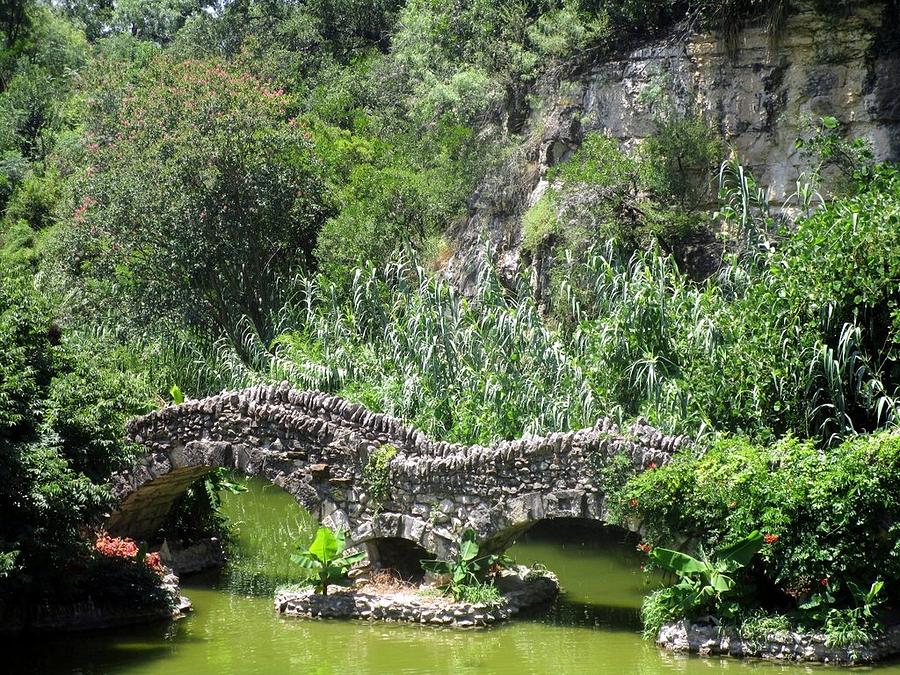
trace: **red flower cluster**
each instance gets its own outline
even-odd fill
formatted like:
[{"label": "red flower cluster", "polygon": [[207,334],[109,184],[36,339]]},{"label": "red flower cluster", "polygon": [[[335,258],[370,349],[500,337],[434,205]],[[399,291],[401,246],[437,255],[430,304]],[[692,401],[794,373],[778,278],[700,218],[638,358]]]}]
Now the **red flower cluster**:
[{"label": "red flower cluster", "polygon": [[639,544],[638,544],[636,548],[646,554],[649,554],[652,549],[652,547],[647,543],[643,542]]},{"label": "red flower cluster", "polygon": [[656,463],[655,462],[651,462],[646,466],[647,470],[654,470],[658,468]]},{"label": "red flower cluster", "polygon": [[100,534],[97,539],[95,545],[96,550],[105,556],[132,559],[136,557],[138,552],[138,547],[133,540],[128,538],[112,537],[106,534]]},{"label": "red flower cluster", "polygon": [[[96,539],[95,548],[98,552],[107,557],[136,561],[139,550],[138,546],[131,538],[112,537],[102,532]],[[158,551],[144,555],[144,564],[158,574],[163,575],[165,571]]]},{"label": "red flower cluster", "polygon": [[632,508],[637,508],[638,504],[638,500],[633,498],[628,501],[629,506]]},{"label": "red flower cluster", "polygon": [[85,196],[79,206],[75,210],[73,214],[73,219],[79,222],[83,220],[88,209],[97,203],[94,199],[89,196]]},{"label": "red flower cluster", "polygon": [[158,552],[153,552],[145,555],[145,565],[161,576],[163,576],[165,572],[164,567]]},{"label": "red flower cluster", "polygon": [[779,535],[767,533],[763,535],[764,542],[767,544],[772,544],[776,542],[780,539]]}]

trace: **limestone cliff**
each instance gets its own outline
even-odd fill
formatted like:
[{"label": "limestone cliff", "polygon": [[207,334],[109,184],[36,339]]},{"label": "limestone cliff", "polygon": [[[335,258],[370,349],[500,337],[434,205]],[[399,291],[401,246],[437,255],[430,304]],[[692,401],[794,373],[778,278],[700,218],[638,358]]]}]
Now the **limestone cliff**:
[{"label": "limestone cliff", "polygon": [[762,184],[769,188],[771,201],[780,202],[794,191],[799,174],[809,168],[795,144],[804,116],[838,115],[850,137],[868,137],[878,160],[900,159],[900,9],[897,2],[883,0],[862,5],[846,16],[823,16],[810,7],[796,9],[775,36],[762,27],[747,27],[729,49],[716,34],[683,32],[636,47],[591,65],[586,71],[544,85],[526,128],[527,139],[505,176],[489,176],[472,200],[468,221],[451,235],[454,252],[445,271],[464,290],[471,287],[477,262],[484,255],[486,239],[495,249],[494,265],[509,273],[519,265],[522,213],[546,189],[546,170],[576,150],[585,134],[596,130],[618,139],[628,147],[654,132],[654,118],[646,93],[653,87],[664,87],[672,101],[696,104]]}]

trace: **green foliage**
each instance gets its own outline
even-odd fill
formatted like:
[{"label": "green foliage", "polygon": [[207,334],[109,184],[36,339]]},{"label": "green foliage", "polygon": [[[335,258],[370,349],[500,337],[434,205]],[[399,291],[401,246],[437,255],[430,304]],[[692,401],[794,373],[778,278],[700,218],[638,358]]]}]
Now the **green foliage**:
[{"label": "green foliage", "polygon": [[345,553],[346,544],[344,532],[340,530],[335,532],[326,527],[320,527],[317,531],[314,539],[306,550],[299,547],[300,553],[292,556],[292,560],[303,568],[314,574],[317,579],[317,589],[322,595],[327,595],[328,585],[349,585],[348,571],[351,567],[365,558],[365,552],[350,554]]},{"label": "green foliage", "polygon": [[26,175],[12,195],[7,205],[4,220],[8,223],[15,223],[23,220],[36,231],[49,227],[54,221],[54,211],[57,203],[62,197],[62,181],[57,173],[51,170],[39,176],[33,173]]},{"label": "green foliage", "polygon": [[664,622],[681,618],[692,618],[705,613],[715,613],[724,618],[731,618],[737,613],[739,605],[732,599],[740,591],[734,573],[747,566],[764,545],[763,534],[756,531],[719,550],[709,558],[703,556],[700,560],[682,552],[664,548],[653,548],[648,555],[657,568],[676,574],[679,579],[677,583],[653,595],[646,610],[642,610],[645,622],[645,633],[655,637]]},{"label": "green foliage", "polygon": [[656,132],[645,140],[640,147],[642,179],[645,185],[666,205],[676,204],[681,211],[693,211],[708,204],[713,197],[710,176],[721,161],[724,153],[724,144],[716,131],[701,114],[693,110],[682,113],[670,109],[658,118]]},{"label": "green foliage", "polygon": [[[752,195],[752,178],[729,164],[724,180],[738,180],[728,201],[729,217],[740,229],[721,274],[701,283],[693,282],[658,248],[634,253],[612,242],[560,261],[559,329],[543,320],[526,277],[506,287],[489,267],[482,268],[472,299],[463,299],[445,282],[403,262],[358,271],[347,290],[324,279],[308,278],[272,321],[283,334],[272,344],[248,330],[243,339],[248,359],[221,346],[201,356],[209,384],[196,383],[195,391],[289,379],[299,386],[338,392],[371,408],[407,418],[431,435],[461,442],[477,442],[591,424],[598,411],[623,418],[641,415],[657,426],[676,433],[730,431],[766,441],[790,432],[832,446],[853,433],[875,430],[897,419],[897,307],[896,277],[898,182],[892,166],[877,167],[866,187],[799,219],[793,232],[775,232],[776,215],[760,208],[766,199]],[[197,377],[188,366],[170,379],[187,382]]]},{"label": "green foliage", "polygon": [[579,253],[614,240],[627,249],[645,249],[659,243],[669,252],[674,251],[680,243],[704,229],[708,219],[703,210],[713,198],[710,175],[723,154],[723,144],[711,126],[695,111],[679,112],[670,103],[657,117],[657,131],[642,142],[636,151],[624,152],[617,140],[595,132],[587,134],[579,148],[569,157],[547,172],[552,186],[523,216],[523,249],[535,254],[541,244],[546,244],[543,250],[554,254],[550,302],[556,316],[565,322],[571,309],[562,295],[572,264],[583,266],[590,257]]},{"label": "green foliage", "polygon": [[[855,606],[848,608],[830,608],[825,615],[825,629],[828,646],[845,647],[866,644],[884,630],[879,620],[879,606],[885,601],[881,594],[885,583],[881,580],[876,580],[866,591],[850,581],[848,585],[856,601]],[[822,611],[821,594],[800,608],[818,614]]]},{"label": "green foliage", "polygon": [[202,0],[118,0],[111,5],[110,28],[115,31],[126,31],[138,38],[163,43],[170,41],[187,18],[192,14],[200,11],[206,3]]},{"label": "green foliage", "polygon": [[593,401],[582,373],[566,351],[562,342],[544,323],[524,278],[511,295],[490,268],[483,269],[475,297],[465,300],[448,282],[433,278],[425,269],[400,262],[358,272],[349,290],[352,300],[342,300],[334,284],[309,280],[302,295],[280,313],[290,336],[275,341],[274,354],[249,334],[247,342],[253,346],[254,368],[268,378],[288,379],[301,387],[336,390],[377,409],[407,418],[429,434],[462,442],[477,442],[593,423]]},{"label": "green foliage", "polygon": [[806,155],[818,161],[812,173],[814,181],[823,181],[824,173],[830,169],[837,172],[843,179],[843,185],[838,181],[831,181],[832,187],[838,189],[847,187],[847,182],[859,184],[871,176],[874,160],[870,142],[864,138],[848,140],[844,137],[839,120],[833,116],[824,116],[814,123],[812,119],[805,119],[801,122],[806,133],[796,141],[796,147]]},{"label": "green foliage", "polygon": [[764,642],[772,638],[785,639],[796,627],[790,617],[782,614],[770,614],[761,610],[757,610],[741,618],[739,632],[742,638],[754,642]]},{"label": "green foliage", "polygon": [[146,390],[139,374],[118,371],[115,359],[100,352],[94,343],[91,352],[70,336],[65,336],[54,322],[52,306],[36,292],[27,278],[0,278],[0,556],[3,560],[0,600],[71,593],[78,574],[84,573],[90,554],[82,529],[96,522],[111,505],[105,485],[111,472],[130,456],[122,438],[124,420],[147,410]]},{"label": "green foliage", "polygon": [[107,72],[100,91],[88,101],[91,121],[87,146],[93,168],[74,183],[72,204],[59,255],[67,283],[75,283],[90,301],[118,312],[121,320],[188,325],[209,336],[230,335],[238,346],[236,327],[244,316],[263,335],[271,331],[267,316],[277,307],[283,283],[308,264],[317,230],[329,213],[328,196],[307,130],[289,115],[285,94],[214,62],[176,62],[161,57],[148,63],[137,76]]},{"label": "green foliage", "polygon": [[[634,476],[623,491],[612,498],[616,518],[637,517],[646,529],[647,540],[652,544],[664,543],[676,537],[694,539],[708,550],[732,540],[756,525],[765,533],[766,544],[750,567],[758,587],[755,602],[790,613],[802,610],[814,625],[822,626],[832,609],[845,611],[871,604],[871,599],[857,589],[871,587],[873,579],[892,578],[900,571],[895,521],[900,509],[893,487],[899,478],[900,436],[894,431],[851,439],[825,452],[817,451],[812,444],[789,438],[767,447],[754,446],[741,439],[721,439],[701,456],[682,454],[663,467]],[[817,607],[825,609],[817,615],[808,613]]]},{"label": "green foliage", "polygon": [[219,511],[223,492],[237,496],[247,491],[246,486],[235,481],[230,471],[224,467],[215,467],[205,475],[192,483],[173,505],[161,529],[164,536],[173,540],[190,541],[213,536],[220,536],[225,528],[225,524]]},{"label": "green foliage", "polygon": [[558,219],[553,191],[548,189],[523,215],[522,226],[523,230],[522,249],[533,254],[538,252],[540,246],[544,243],[558,231]]},{"label": "green foliage", "polygon": [[450,593],[457,601],[494,603],[499,599],[499,594],[490,578],[500,567],[510,565],[511,561],[504,556],[492,554],[479,556],[480,550],[474,530],[468,529],[463,532],[458,553],[453,560],[421,560],[423,570],[438,575],[442,590]]},{"label": "green foliage", "polygon": [[[721,275],[696,284],[671,260],[671,251],[705,224],[711,170],[723,148],[701,117],[663,104],[664,83],[647,88],[659,128],[635,153],[596,133],[548,173],[551,188],[524,216],[525,250],[552,263],[554,288],[536,298],[531,278],[501,279],[489,264],[473,265],[468,298],[396,252],[423,249],[431,260],[448,258],[442,236],[463,223],[477,196],[506,207],[507,168],[518,164],[537,91],[637,38],[658,33],[682,18],[717,29],[731,45],[740,27],[763,20],[776,30],[787,5],[776,0],[626,0],[527,0],[517,3],[329,0],[226,3],[211,13],[195,0],[131,0],[113,3],[67,0],[61,4],[17,3],[5,17],[6,44],[0,55],[0,261],[5,277],[0,294],[0,589],[49,588],[88,559],[78,531],[109,508],[101,482],[133,452],[121,440],[123,420],[185,390],[197,395],[286,377],[301,387],[329,390],[403,417],[439,438],[473,443],[591,425],[601,412],[622,420],[641,414],[665,430],[701,435],[712,429],[746,434],[761,443],[789,433],[817,444],[789,440],[765,449],[732,448],[740,464],[711,452],[720,485],[739,475],[758,488],[758,503],[743,512],[698,476],[682,475],[676,506],[659,501],[651,524],[660,540],[683,527],[711,550],[761,522],[781,536],[752,566],[775,605],[806,602],[821,574],[835,579],[827,607],[835,632],[872,629],[850,584],[868,587],[880,574],[849,545],[877,529],[873,558],[893,570],[892,536],[865,510],[893,509],[887,460],[863,461],[849,437],[897,423],[899,379],[900,180],[893,165],[874,166],[865,143],[845,139],[837,117],[824,117],[806,132],[799,148],[820,159],[812,182],[798,187],[799,218],[774,212],[765,193],[735,161],[720,171],[721,216],[728,232]],[[168,526],[170,532],[207,532],[217,527],[214,509],[228,478],[215,473],[191,487]],[[388,456],[378,451],[366,473],[376,501],[389,497]],[[840,198],[816,208],[815,184],[841,174]],[[628,484],[641,506],[655,501],[638,483],[681,470],[677,464]],[[599,477],[612,489],[629,479],[628,467],[615,462]],[[865,526],[826,511],[826,496]],[[883,503],[845,496],[861,484]],[[771,449],[797,455],[796,476]],[[491,595],[492,586],[464,585],[462,593]],[[30,277],[36,271],[49,296],[36,294]],[[664,596],[656,595],[646,611],[662,612]],[[787,482],[769,484],[764,467]],[[837,535],[814,530],[815,517]],[[845,12],[851,0],[825,8]],[[846,567],[829,574],[830,559]],[[783,524],[797,525],[796,541]]]},{"label": "green foliage", "polygon": [[492,583],[483,583],[472,585],[464,585],[459,590],[459,595],[454,597],[461,602],[473,604],[481,604],[489,606],[499,605],[502,600],[502,595],[497,587]]},{"label": "green foliage", "polygon": [[390,498],[390,463],[397,453],[397,448],[390,444],[385,444],[373,450],[363,471],[362,482],[366,492],[372,502],[376,511],[380,509],[384,502]]},{"label": "green foliage", "polygon": [[185,399],[183,394],[180,388],[177,384],[173,384],[170,390],[170,394],[174,405],[179,405],[183,403]]}]

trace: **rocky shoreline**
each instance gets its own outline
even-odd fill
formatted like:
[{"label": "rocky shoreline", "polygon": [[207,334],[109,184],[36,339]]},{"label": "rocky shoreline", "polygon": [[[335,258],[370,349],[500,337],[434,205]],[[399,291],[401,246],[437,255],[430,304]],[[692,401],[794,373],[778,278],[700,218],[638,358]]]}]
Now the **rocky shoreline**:
[{"label": "rocky shoreline", "polygon": [[467,628],[487,626],[506,620],[524,609],[546,603],[554,599],[559,594],[559,583],[554,574],[542,571],[538,573],[521,567],[503,573],[496,583],[503,597],[497,604],[458,602],[442,595],[424,593],[414,587],[384,590],[371,589],[366,586],[352,590],[334,586],[329,588],[329,595],[315,594],[311,588],[299,590],[281,590],[275,596],[275,608],[283,616],[310,618],[344,618],[416,623],[458,628]]},{"label": "rocky shoreline", "polygon": [[684,620],[661,627],[655,643],[663,649],[675,653],[690,653],[702,656],[730,656],[784,661],[811,662],[844,665],[875,663],[900,654],[900,626],[891,627],[880,637],[865,645],[853,645],[845,647],[829,647],[824,634],[784,631],[768,635],[761,639],[742,638],[736,628]]}]

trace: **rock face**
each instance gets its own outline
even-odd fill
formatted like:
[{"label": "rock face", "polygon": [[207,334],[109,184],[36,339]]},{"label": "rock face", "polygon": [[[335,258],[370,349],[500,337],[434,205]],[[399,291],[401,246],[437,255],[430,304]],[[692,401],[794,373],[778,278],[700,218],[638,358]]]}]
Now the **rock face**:
[{"label": "rock face", "polygon": [[220,540],[214,537],[192,543],[186,546],[171,542],[165,541],[158,552],[163,564],[174,572],[179,577],[185,575],[223,566],[225,562],[225,553]]},{"label": "rock face", "polygon": [[796,180],[811,166],[795,146],[805,116],[838,115],[850,137],[869,138],[877,160],[900,159],[900,10],[896,4],[884,0],[860,4],[845,16],[821,15],[801,2],[774,37],[764,27],[748,28],[739,35],[733,53],[716,34],[670,35],[594,65],[586,74],[546,85],[538,94],[543,101],[528,123],[534,131],[521,160],[502,178],[490,177],[474,197],[468,222],[457,231],[447,273],[465,293],[471,288],[486,237],[496,250],[493,262],[502,272],[516,268],[522,236],[521,215],[547,188],[546,171],[578,148],[587,132],[602,132],[631,147],[655,132],[654,102],[661,92],[682,107],[693,101],[768,191],[773,203],[779,205],[796,190]]},{"label": "rock face", "polygon": [[816,662],[839,664],[869,663],[883,660],[900,653],[900,627],[891,628],[881,637],[868,644],[844,647],[828,647],[825,634],[807,634],[784,631],[755,640],[741,637],[731,628],[682,621],[664,626],[657,637],[657,644],[668,651],[684,653],[693,653],[705,656],[723,655],[793,661]]},{"label": "rock face", "polygon": [[[131,471],[113,477],[113,489],[121,504],[106,524],[109,532],[142,539],[154,536],[173,503],[191,482],[214,467],[230,467],[249,475],[262,476],[285,489],[323,522],[349,530],[352,545],[367,544],[370,562],[401,566],[404,561],[418,562],[424,552],[447,556],[455,550],[461,533],[471,526],[487,549],[502,550],[517,535],[544,518],[571,517],[605,521],[603,485],[598,484],[597,469],[622,453],[636,470],[666,463],[674,451],[688,443],[687,437],[669,437],[640,422],[624,433],[606,418],[592,428],[483,446],[465,446],[433,441],[401,421],[323,393],[293,390],[286,382],[278,386],[259,386],[168,407],[129,423],[129,436],[150,451]],[[395,451],[382,478],[388,492],[377,498],[371,471],[373,459],[390,446]]]}]

